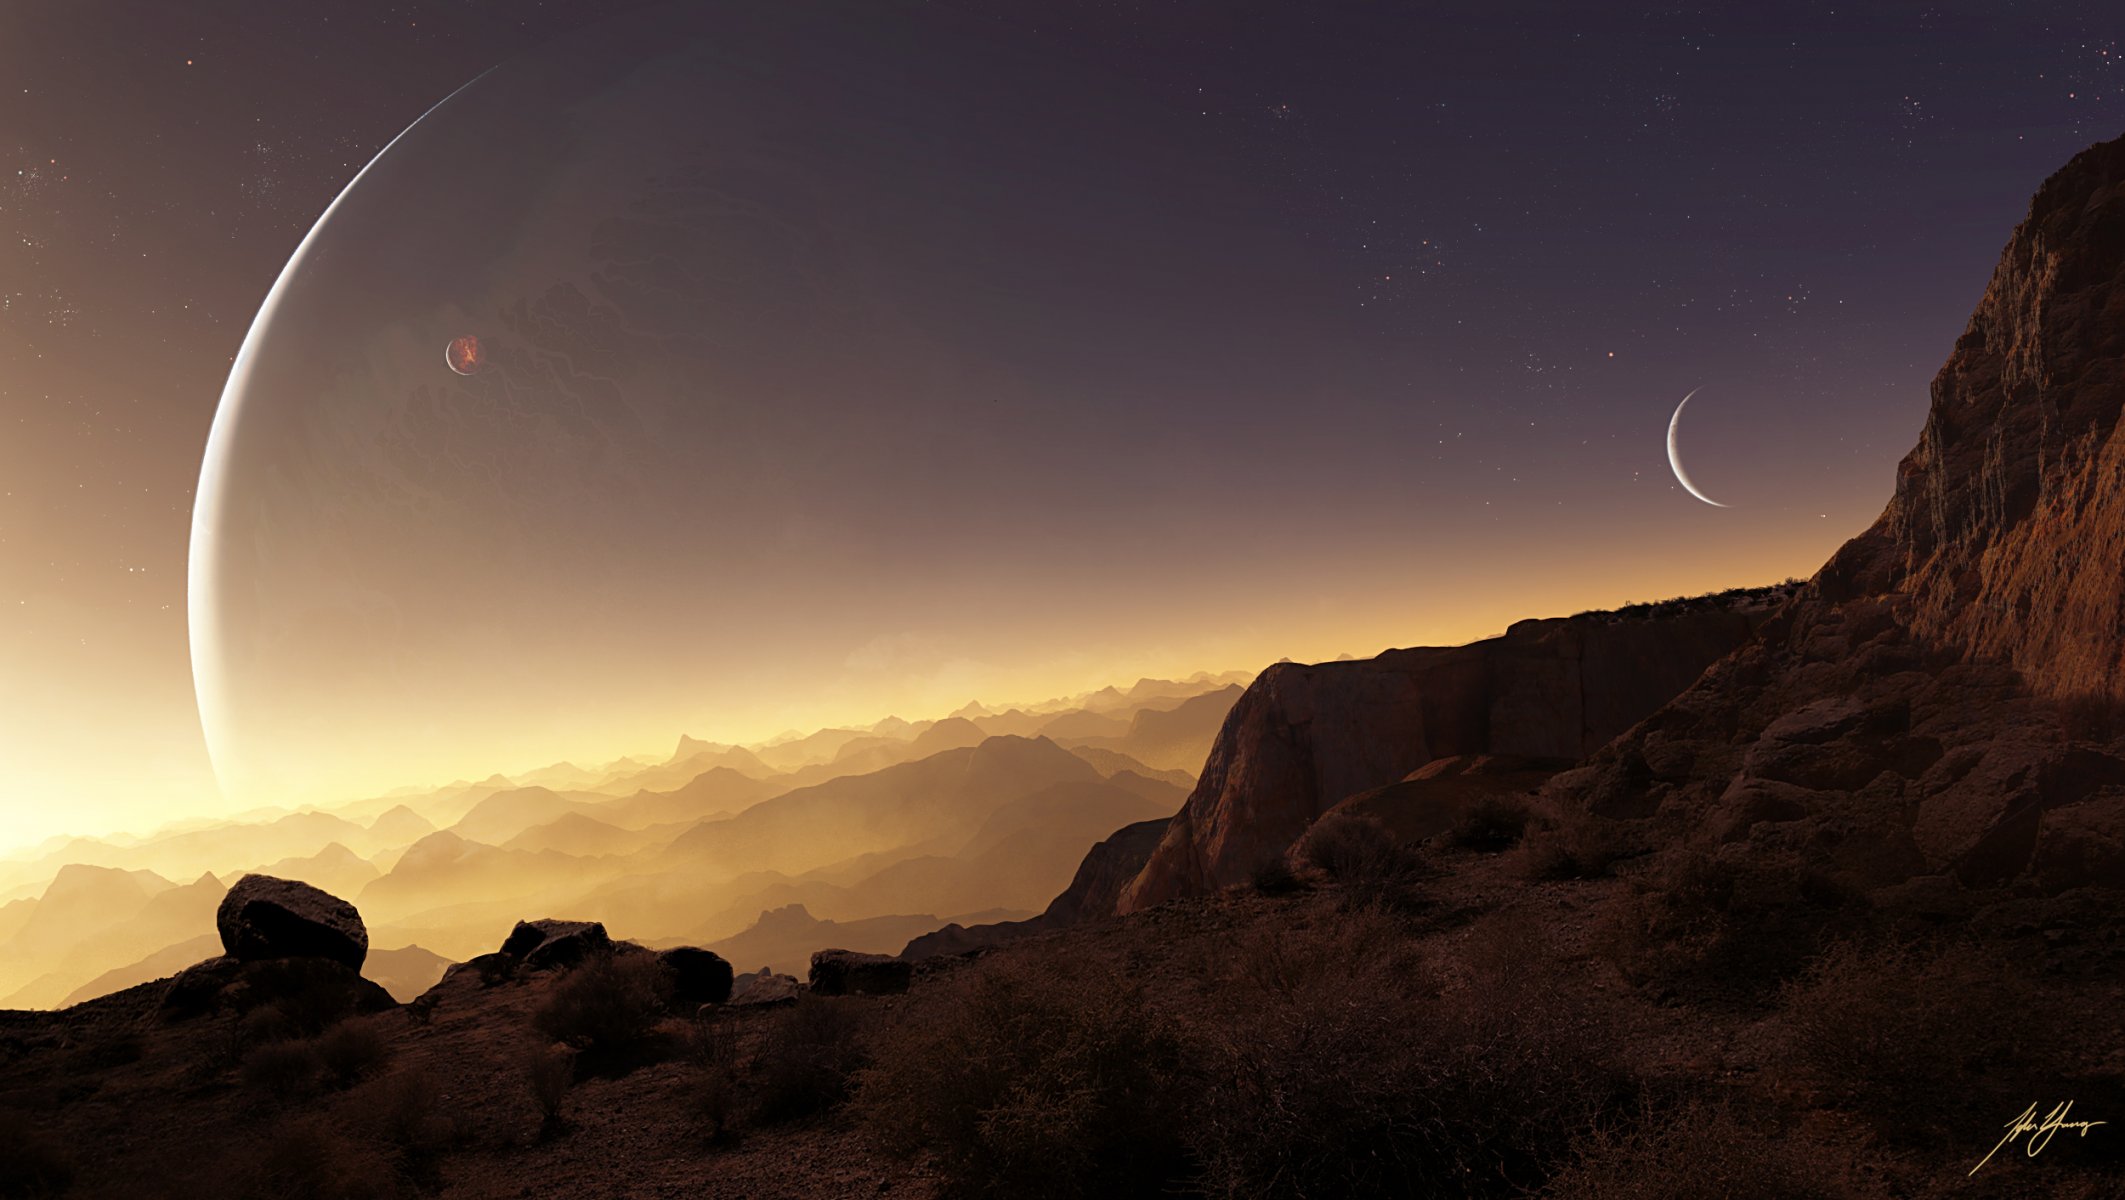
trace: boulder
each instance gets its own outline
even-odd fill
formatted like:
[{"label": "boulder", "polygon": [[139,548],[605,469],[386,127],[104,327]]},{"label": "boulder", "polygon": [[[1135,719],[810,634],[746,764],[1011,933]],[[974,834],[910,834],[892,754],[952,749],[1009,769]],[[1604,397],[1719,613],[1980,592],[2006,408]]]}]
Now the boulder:
[{"label": "boulder", "polygon": [[613,944],[602,923],[554,919],[519,921],[501,947],[499,953],[515,960],[524,968],[534,970],[572,966],[591,954],[610,951]]},{"label": "boulder", "polygon": [[675,1003],[716,1005],[727,1002],[731,997],[734,979],[732,966],[719,955],[711,951],[695,947],[676,947],[659,952],[658,959],[670,972],[673,982]]},{"label": "boulder", "polygon": [[164,1020],[179,1020],[225,1012],[243,1013],[274,1005],[309,1032],[316,1032],[342,1017],[387,1011],[399,1006],[386,990],[340,961],[315,956],[243,961],[223,955],[187,967],[170,980],[159,1005]]},{"label": "boulder", "polygon": [[736,976],[728,1003],[732,1006],[752,1006],[759,1007],[794,1004],[804,987],[794,976],[773,973],[769,968],[763,968],[757,972]]},{"label": "boulder", "polygon": [[912,976],[912,964],[902,959],[886,955],[861,953],[840,949],[827,949],[813,953],[810,969],[810,989],[819,995],[874,995],[905,993]]},{"label": "boulder", "polygon": [[241,961],[320,956],[359,970],[367,956],[368,932],[355,906],[305,883],[254,874],[245,876],[223,897],[217,912],[217,927],[227,955]]},{"label": "boulder", "polygon": [[171,979],[160,1003],[161,1012],[166,1019],[181,1019],[205,1015],[215,1010],[222,992],[234,979],[241,964],[235,958],[224,955],[204,960],[181,970]]},{"label": "boulder", "polygon": [[490,952],[447,967],[435,987],[439,988],[457,981],[476,979],[481,987],[493,987],[514,977],[519,961],[516,957],[500,952]]}]

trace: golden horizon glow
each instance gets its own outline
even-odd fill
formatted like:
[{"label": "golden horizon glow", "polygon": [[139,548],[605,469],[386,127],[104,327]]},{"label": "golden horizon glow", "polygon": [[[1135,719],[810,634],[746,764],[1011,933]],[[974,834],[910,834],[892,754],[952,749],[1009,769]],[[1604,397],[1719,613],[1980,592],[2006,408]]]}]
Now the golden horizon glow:
[{"label": "golden horizon glow", "polygon": [[[683,735],[723,744],[760,745],[786,732],[866,727],[890,716],[912,721],[939,719],[973,700],[995,709],[1049,702],[1135,681],[1262,669],[1281,658],[1312,662],[1420,645],[1456,645],[1500,634],[1512,622],[1811,575],[1843,536],[1788,537],[1770,554],[1762,543],[1737,543],[1724,553],[1697,554],[1657,572],[1655,585],[1644,584],[1649,562],[1594,550],[1458,582],[1463,604],[1430,605],[1411,613],[1382,598],[1347,608],[1323,607],[1324,598],[1292,603],[1282,630],[1272,632],[1238,619],[1221,632],[1156,645],[1140,641],[1109,656],[1013,665],[913,663],[871,688],[761,708],[704,704],[639,721],[583,722],[579,733],[538,745],[467,745],[460,753],[423,759],[373,756],[367,763],[321,772],[303,793],[272,797],[229,796],[210,777],[142,799],[138,780],[126,775],[92,791],[75,771],[15,781],[64,802],[16,812],[0,840],[0,857],[12,857],[57,836],[145,836],[175,822],[235,819],[245,814],[339,807],[395,793],[417,794],[498,774],[515,777],[564,761],[589,768],[626,758],[661,763]],[[1745,571],[1769,557],[1777,566]]]}]

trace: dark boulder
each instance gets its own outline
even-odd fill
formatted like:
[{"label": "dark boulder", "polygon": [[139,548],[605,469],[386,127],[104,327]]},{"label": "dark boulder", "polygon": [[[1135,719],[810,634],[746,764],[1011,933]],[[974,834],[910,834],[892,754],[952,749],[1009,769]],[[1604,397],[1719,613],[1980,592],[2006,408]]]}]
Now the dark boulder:
[{"label": "dark boulder", "polygon": [[368,947],[367,929],[354,906],[307,883],[254,874],[245,876],[223,897],[217,912],[217,929],[229,957],[246,962],[274,959],[312,957],[330,959],[358,971],[366,958]]},{"label": "dark boulder", "polygon": [[611,951],[612,943],[602,923],[552,919],[519,921],[500,949],[500,953],[520,962],[524,968],[533,970],[576,965],[591,954]]},{"label": "dark boulder", "polygon": [[447,967],[436,987],[460,979],[476,978],[481,987],[493,987],[514,977],[519,959],[504,953],[492,952]]},{"label": "dark boulder", "polygon": [[733,968],[717,953],[696,947],[677,947],[660,952],[657,957],[670,973],[673,981],[675,1002],[696,1005],[726,1003],[730,998],[734,980]]},{"label": "dark boulder", "polygon": [[912,963],[892,956],[860,953],[841,949],[828,949],[813,953],[809,974],[811,991],[823,995],[880,995],[906,992],[912,975]]},{"label": "dark boulder", "polygon": [[226,1012],[245,1014],[261,1008],[274,1008],[301,1034],[314,1034],[347,1017],[384,1012],[399,1006],[385,989],[339,961],[315,956],[242,961],[222,955],[187,967],[170,980],[160,1003],[162,1017],[172,1021]]},{"label": "dark boulder", "polygon": [[226,956],[218,956],[194,964],[179,971],[170,981],[161,1001],[161,1011],[167,1019],[180,1019],[205,1015],[216,1009],[222,992],[235,978],[240,966],[236,959]]}]

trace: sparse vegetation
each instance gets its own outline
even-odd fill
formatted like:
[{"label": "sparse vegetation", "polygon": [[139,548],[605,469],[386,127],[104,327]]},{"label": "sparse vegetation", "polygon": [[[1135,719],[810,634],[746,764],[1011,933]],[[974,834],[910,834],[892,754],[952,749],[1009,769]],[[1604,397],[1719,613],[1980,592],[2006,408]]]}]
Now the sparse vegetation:
[{"label": "sparse vegetation", "polygon": [[1501,851],[1521,841],[1531,818],[1529,806],[1522,797],[1511,795],[1486,795],[1476,799],[1447,834],[1450,843],[1465,849],[1487,852]]},{"label": "sparse vegetation", "polygon": [[1587,610],[1574,614],[1573,619],[1605,618],[1618,619],[1639,619],[1673,615],[1685,608],[1731,608],[1746,604],[1776,604],[1788,599],[1807,583],[1804,579],[1790,577],[1777,584],[1714,590],[1701,593],[1677,596],[1655,601],[1630,603],[1608,610]]},{"label": "sparse vegetation", "polygon": [[1541,820],[1532,820],[1516,850],[1518,875],[1531,880],[1593,879],[1608,876],[1616,863],[1630,853],[1629,845],[1615,824],[1582,812]]},{"label": "sparse vegetation", "polygon": [[530,1045],[525,1056],[525,1071],[528,1088],[541,1115],[541,1137],[552,1137],[567,1128],[563,1113],[565,1101],[574,1083],[576,1052],[564,1044]]},{"label": "sparse vegetation", "polygon": [[1862,1115],[1885,1137],[1902,1140],[1961,1135],[1992,1126],[2086,1069],[2085,1051],[2079,1054],[2067,1018],[2019,965],[1999,955],[1965,945],[1925,948],[1847,941],[1830,948],[1782,991],[1782,1022],[1790,1032],[1793,1052],[1807,1077],[1833,1101]]},{"label": "sparse vegetation", "polygon": [[1603,935],[1604,950],[1634,981],[1666,991],[1757,1002],[1818,952],[1840,921],[1850,920],[1864,901],[1837,880],[1793,858],[1763,852],[1723,854],[1708,845],[1674,847],[1642,875],[1631,878],[1631,892],[1612,911]]},{"label": "sparse vegetation", "polygon": [[1332,812],[1315,821],[1298,844],[1298,857],[1342,887],[1351,901],[1359,905],[1386,904],[1407,907],[1416,904],[1416,885],[1423,875],[1423,862],[1417,851],[1403,843],[1377,818]]},{"label": "sparse vegetation", "polygon": [[65,1194],[74,1181],[75,1167],[72,1157],[57,1139],[33,1130],[26,1115],[12,1112],[0,1112],[0,1198],[7,1200],[40,1200]]},{"label": "sparse vegetation", "polygon": [[593,955],[562,978],[532,1020],[537,1031],[581,1051],[601,1066],[633,1060],[649,1048],[665,1012],[672,989],[668,973],[652,955],[605,953]]},{"label": "sparse vegetation", "polygon": [[338,1088],[347,1088],[376,1073],[390,1060],[390,1049],[379,1031],[371,1023],[364,1021],[349,1021],[331,1028],[316,1039],[315,1046],[327,1083]]},{"label": "sparse vegetation", "polygon": [[1509,1195],[1540,1182],[1567,1154],[1569,1137],[1626,1094],[1615,1034],[1598,1012],[1564,997],[1551,972],[1529,957],[1455,982],[1436,978],[1414,955],[1414,942],[1390,915],[1372,910],[1296,930],[1262,930],[1237,956],[1241,968],[1189,1022],[1191,1065],[1202,1077],[1199,1105],[1186,1133],[1201,1166],[1200,1186],[1211,1195],[1232,1197]]},{"label": "sparse vegetation", "polygon": [[1761,1113],[1746,1120],[1727,1107],[1694,1100],[1668,1112],[1641,1112],[1630,1122],[1603,1123],[1574,1143],[1575,1161],[1553,1179],[1541,1195],[1562,1200],[1702,1200],[1707,1197],[1748,1197],[1752,1200],[1854,1200],[1887,1195],[1876,1182],[1860,1178],[1841,1165],[1835,1149],[1803,1141],[1792,1130],[1777,1131]]},{"label": "sparse vegetation", "polygon": [[1251,886],[1257,891],[1265,895],[1286,895],[1302,889],[1304,885],[1287,860],[1280,854],[1265,859],[1255,867],[1250,877]]},{"label": "sparse vegetation", "polygon": [[1600,1011],[1566,996],[1536,963],[1546,951],[1518,920],[1479,931],[1500,948],[1461,978],[1443,979],[1423,965],[1405,919],[1389,909],[1318,907],[1290,923],[1256,927],[1235,945],[1201,948],[1205,974],[1179,998],[1147,994],[1126,965],[1001,954],[921,999],[921,1008],[880,1036],[875,1065],[864,1075],[857,1109],[888,1146],[932,1152],[956,1193],[1030,1195],[1204,1194],[1231,1197],[1509,1195],[1539,1184],[1569,1156],[1571,1135],[1629,1097],[1616,1033]]},{"label": "sparse vegetation", "polygon": [[808,994],[772,1016],[753,1066],[756,1088],[753,1120],[766,1125],[814,1115],[841,1104],[851,1093],[854,1074],[867,1063],[866,1030],[870,1011],[860,997],[821,997]]},{"label": "sparse vegetation", "polygon": [[244,1057],[241,1074],[245,1086],[280,1101],[287,1101],[307,1096],[318,1089],[324,1065],[315,1043],[306,1039],[267,1042],[253,1047]]},{"label": "sparse vegetation", "polygon": [[698,1089],[695,1095],[695,1111],[705,1138],[710,1144],[724,1144],[736,1140],[742,1124],[737,1078],[738,1040],[735,1022],[727,1013],[716,1011],[696,1019],[690,1038],[691,1056],[700,1071]]},{"label": "sparse vegetation", "polygon": [[[347,1135],[324,1116],[308,1115],[285,1120],[267,1135],[240,1182],[224,1180],[218,1194],[275,1200],[393,1200],[408,1193],[383,1149],[370,1141]],[[215,1194],[202,1187],[198,1194]]]},{"label": "sparse vegetation", "polygon": [[1128,979],[1116,972],[1035,960],[1011,960],[971,971],[929,1001],[917,1020],[899,1023],[879,1040],[876,1065],[864,1073],[859,1107],[871,1127],[900,1151],[935,1153],[957,1190],[971,1195],[1060,1196],[1157,1194],[1181,1165],[1179,1044]]},{"label": "sparse vegetation", "polygon": [[458,1114],[446,1105],[436,1080],[424,1070],[402,1069],[366,1082],[348,1093],[337,1110],[352,1134],[380,1148],[401,1177],[419,1183],[431,1182],[440,1158],[463,1137]]}]

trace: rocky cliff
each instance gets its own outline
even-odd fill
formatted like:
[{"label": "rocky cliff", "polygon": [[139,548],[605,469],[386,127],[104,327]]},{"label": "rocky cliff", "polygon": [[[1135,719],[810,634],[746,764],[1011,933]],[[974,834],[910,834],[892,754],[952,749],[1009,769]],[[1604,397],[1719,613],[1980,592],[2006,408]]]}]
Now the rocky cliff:
[{"label": "rocky cliff", "polygon": [[1707,665],[1741,645],[1789,593],[1774,587],[1573,617],[1517,622],[1502,636],[1459,647],[1398,649],[1367,660],[1306,665],[1279,663],[1260,675],[1229,713],[1191,797],[1169,824],[1143,870],[1121,890],[1116,907],[1123,912],[1241,882],[1261,863],[1282,854],[1318,816],[1348,797],[1399,782],[1435,759],[1489,754],[1565,766],[1610,740],[1694,681]]},{"label": "rocky cliff", "polygon": [[1646,845],[1667,848],[1694,838],[1802,855],[1884,899],[1939,893],[1945,876],[1975,890],[2009,884],[2046,893],[2125,879],[2125,769],[2115,720],[2125,689],[2125,441],[2118,431],[2125,398],[2125,139],[2087,150],[2044,184],[2008,244],[1973,316],[1936,380],[1920,444],[1902,462],[1893,498],[1874,525],[1843,547],[1754,643],[1550,789],[1555,798],[1599,817],[1643,826]]}]

